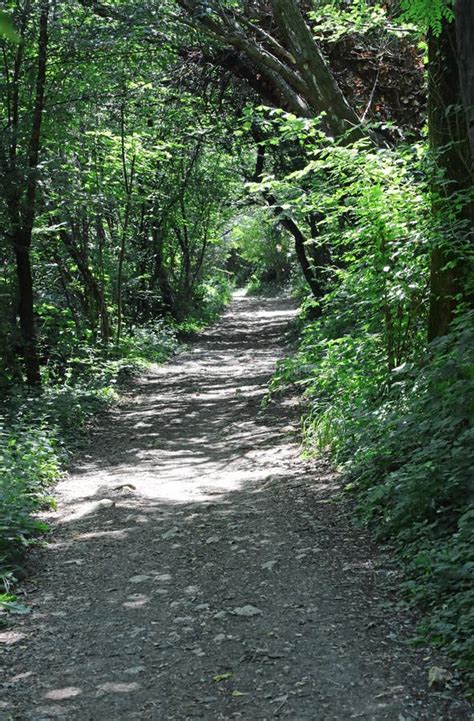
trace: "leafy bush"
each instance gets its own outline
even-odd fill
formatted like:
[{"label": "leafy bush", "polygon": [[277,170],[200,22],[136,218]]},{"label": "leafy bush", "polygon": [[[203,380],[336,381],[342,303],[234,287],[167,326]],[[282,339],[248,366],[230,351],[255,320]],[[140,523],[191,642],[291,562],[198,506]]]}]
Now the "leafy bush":
[{"label": "leafy bush", "polygon": [[178,322],[172,322],[172,326],[177,335],[182,339],[192,336],[217,320],[223,309],[231,299],[232,287],[229,275],[226,271],[215,269],[215,276],[202,281],[196,290],[193,310],[189,312],[185,319]]},{"label": "leafy bush", "polygon": [[[329,290],[321,301],[308,301],[302,309],[308,319],[319,313],[319,319],[305,322],[296,356],[280,363],[270,388],[293,382],[303,390],[305,403],[303,427],[308,453],[327,452],[348,478],[347,489],[357,492],[359,519],[373,530],[377,537],[395,547],[407,571],[407,596],[422,606],[426,615],[420,633],[453,652],[461,669],[474,673],[474,617],[472,612],[474,559],[469,537],[474,529],[472,503],[474,496],[471,475],[474,464],[472,419],[474,408],[474,314],[464,309],[452,326],[451,333],[427,347],[425,330],[428,302],[427,294],[431,246],[438,244],[443,222],[451,228],[450,208],[433,220],[429,208],[430,192],[425,182],[426,157],[423,145],[409,151],[402,149],[367,152],[362,145],[315,149],[313,162],[278,185],[296,214],[314,207],[323,211],[316,243],[330,249],[333,265],[327,270]],[[463,238],[462,228],[454,218],[452,227]],[[298,196],[294,184],[302,185]]]},{"label": "leafy bush", "polygon": [[[469,499],[469,481],[472,464],[472,448],[473,432],[471,421],[474,405],[474,313],[468,313],[456,321],[451,334],[432,343],[421,367],[401,367],[393,372],[394,381],[386,398],[364,413],[364,423],[358,427],[355,443],[358,449],[349,463],[350,473],[364,492],[364,506],[367,519],[377,519],[378,533],[385,537],[404,528],[404,539],[411,540],[421,531],[424,536],[428,525],[433,536],[454,529],[459,511],[463,511]],[[380,477],[385,477],[383,497],[380,489]]]},{"label": "leafy bush", "polygon": [[409,600],[421,605],[426,615],[419,632],[452,652],[463,670],[474,673],[474,628],[473,599],[474,550],[472,544],[474,525],[472,470],[474,463],[472,419],[474,415],[474,312],[467,312],[457,319],[449,335],[433,342],[418,364],[406,363],[392,371],[386,383],[383,343],[378,335],[325,337],[323,323],[319,321],[306,326],[300,348],[295,357],[280,364],[272,383],[273,389],[291,381],[304,388],[307,408],[304,426],[307,447],[312,453],[328,450],[348,478],[347,490],[358,492],[358,517],[375,532],[376,537],[391,544],[399,554],[407,571],[406,589]]},{"label": "leafy bush", "polygon": [[[14,597],[7,592],[21,568],[24,552],[39,533],[43,533],[48,529],[34,514],[39,510],[54,503],[47,489],[58,479],[70,452],[83,441],[83,430],[91,419],[117,399],[116,386],[150,361],[163,362],[173,353],[177,345],[175,332],[161,320],[153,324],[135,328],[121,341],[120,348],[94,348],[76,339],[71,345],[72,353],[67,361],[57,354],[43,369],[43,387],[41,392],[29,393],[20,387],[15,387],[4,401],[4,411],[0,418],[0,578],[6,593],[0,596],[0,604],[6,608],[14,608]],[[114,358],[118,351],[120,358]]]},{"label": "leafy bush", "polygon": [[89,385],[72,385],[67,381],[61,386],[48,386],[41,394],[27,395],[20,391],[7,402],[5,412],[0,417],[0,578],[3,582],[6,590],[21,567],[24,552],[33,541],[37,534],[47,531],[46,525],[33,516],[37,511],[54,503],[48,491],[51,484],[59,478],[68,454],[81,440],[81,430],[92,416],[106,407],[117,397],[111,385],[99,385],[95,377]]},{"label": "leafy bush", "polygon": [[46,530],[44,525],[30,515],[49,501],[44,489],[60,474],[60,456],[55,438],[48,431],[47,425],[33,428],[20,419],[13,420],[0,415],[0,579],[7,581],[18,568],[22,551],[29,545],[32,534]]},{"label": "leafy bush", "polygon": [[224,307],[230,302],[232,288],[229,275],[224,271],[215,268],[213,277],[209,277],[200,284],[197,294],[197,301],[195,309],[191,316],[205,325],[213,322],[218,318]]},{"label": "leafy bush", "polygon": [[474,313],[469,313],[457,319],[451,334],[433,343],[421,368],[400,369],[395,375],[395,382],[385,401],[367,410],[362,424],[357,427],[351,444],[358,447],[352,459],[346,458],[346,468],[360,494],[359,508],[362,518],[374,528],[377,536],[393,543],[405,561],[410,578],[407,584],[410,598],[423,606],[427,616],[421,627],[423,634],[455,653],[462,668],[474,673],[474,611],[474,550],[472,544],[474,525],[472,470],[474,466],[474,430],[471,423],[474,413]]},{"label": "leafy bush", "polygon": [[238,261],[235,273],[237,285],[246,285],[248,293],[257,294],[267,291],[271,293],[280,290],[290,279],[294,257],[293,246],[288,235],[284,233],[268,209],[256,208],[243,216],[236,218],[230,234],[232,247]]},{"label": "leafy bush", "polygon": [[177,344],[176,335],[172,327],[163,319],[157,319],[154,322],[139,326],[135,326],[131,328],[126,336],[122,338],[119,351],[120,355],[123,359],[137,359],[155,362],[163,362],[176,350]]}]

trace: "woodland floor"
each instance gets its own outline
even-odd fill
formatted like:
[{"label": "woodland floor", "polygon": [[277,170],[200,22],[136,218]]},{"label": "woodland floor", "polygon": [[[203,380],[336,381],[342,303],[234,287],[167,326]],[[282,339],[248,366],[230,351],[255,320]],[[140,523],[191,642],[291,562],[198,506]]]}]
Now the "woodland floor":
[{"label": "woodland floor", "polygon": [[56,719],[91,721],[140,719],[162,721],[245,719],[249,721],[280,719],[321,721],[372,720],[376,721],[471,720],[472,708],[450,689],[428,690],[428,668],[442,662],[425,649],[416,651],[406,645],[414,621],[394,609],[390,583],[394,569],[349,522],[346,505],[333,503],[340,479],[324,464],[302,461],[298,444],[298,408],[291,398],[271,403],[264,412],[259,407],[277,358],[285,352],[285,330],[295,311],[287,299],[261,300],[238,298],[221,320],[184,353],[141,378],[95,433],[88,448],[56,490],[59,503],[50,544],[31,558],[32,574],[25,587],[32,612],[2,634],[5,674],[0,719],[46,721]]}]

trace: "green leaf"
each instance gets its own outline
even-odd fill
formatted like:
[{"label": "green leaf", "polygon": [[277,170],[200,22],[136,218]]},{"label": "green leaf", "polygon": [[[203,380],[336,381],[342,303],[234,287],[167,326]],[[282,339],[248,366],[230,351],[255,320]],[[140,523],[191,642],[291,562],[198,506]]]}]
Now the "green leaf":
[{"label": "green leaf", "polygon": [[223,680],[227,680],[233,677],[233,673],[231,672],[226,672],[228,673],[219,674],[214,676],[212,680],[217,683],[223,681]]},{"label": "green leaf", "polygon": [[17,43],[19,42],[20,38],[15,28],[11,17],[8,13],[4,11],[0,11],[0,36],[1,36],[12,42]]}]

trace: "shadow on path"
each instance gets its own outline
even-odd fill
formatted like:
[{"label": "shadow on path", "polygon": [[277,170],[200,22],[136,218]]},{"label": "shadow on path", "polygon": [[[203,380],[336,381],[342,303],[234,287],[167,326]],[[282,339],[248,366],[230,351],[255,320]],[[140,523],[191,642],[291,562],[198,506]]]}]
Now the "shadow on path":
[{"label": "shadow on path", "polygon": [[59,505],[52,542],[36,556],[38,580],[28,583],[33,613],[1,637],[5,644],[6,679],[0,710],[0,719],[46,721],[55,719],[183,721],[189,719],[262,721],[281,717],[295,721],[344,721],[358,718],[375,721],[470,720],[469,705],[447,693],[427,691],[427,670],[435,661],[406,647],[410,621],[389,607],[390,597],[384,586],[391,573],[373,551],[364,535],[352,528],[344,515],[344,505],[331,503],[339,479],[323,464],[307,464],[300,459],[297,437],[296,406],[289,400],[273,403],[263,412],[260,405],[277,358],[283,353],[285,329],[295,310],[289,300],[236,300],[221,321],[185,353],[138,381],[131,395],[105,421],[88,449],[58,488]]}]

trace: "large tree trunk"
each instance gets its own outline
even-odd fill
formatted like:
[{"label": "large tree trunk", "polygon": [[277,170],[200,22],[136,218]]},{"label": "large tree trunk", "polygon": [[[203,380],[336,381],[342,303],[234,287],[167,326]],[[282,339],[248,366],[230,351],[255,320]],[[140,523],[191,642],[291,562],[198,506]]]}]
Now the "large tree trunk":
[{"label": "large tree trunk", "polygon": [[457,0],[455,7],[456,19],[456,28],[458,52],[461,89],[463,98],[467,124],[471,147],[471,152],[474,156],[474,2],[471,0]]},{"label": "large tree trunk", "polygon": [[169,315],[174,318],[176,317],[174,295],[164,263],[163,252],[163,240],[159,224],[154,222],[152,226],[152,231],[153,249],[154,253],[153,258],[153,271],[151,289],[154,291],[156,285],[158,285],[161,297],[161,311],[163,315]]},{"label": "large tree trunk", "polygon": [[430,280],[430,303],[428,337],[430,341],[447,333],[455,311],[460,301],[465,300],[464,286],[467,272],[466,263],[467,254],[462,253],[473,240],[474,219],[472,202],[461,198],[460,194],[472,190],[472,161],[462,99],[456,45],[456,29],[453,23],[444,22],[441,34],[431,33],[429,39],[429,124],[430,143],[438,164],[441,177],[435,180],[433,210],[434,216],[442,218],[448,204],[453,214],[455,205],[461,201],[453,232],[447,226],[432,252]]},{"label": "large tree trunk", "polygon": [[[12,237],[17,269],[19,303],[18,309],[22,339],[22,348],[28,385],[36,386],[40,385],[40,366],[37,348],[34,314],[34,301],[32,272],[30,254],[32,235],[36,212],[36,199],[38,183],[37,172],[41,139],[41,131],[45,89],[48,40],[49,0],[42,0],[40,12],[36,82],[33,112],[28,151],[26,184],[23,201],[19,202],[18,197],[12,199],[9,205],[12,229]],[[10,170],[13,186],[16,172],[17,153],[16,136],[10,149]],[[15,91],[17,95],[15,106],[18,105],[19,77],[18,73]],[[10,190],[20,195],[22,188],[12,186]]]},{"label": "large tree trunk", "polygon": [[132,209],[132,194],[135,176],[135,167],[136,157],[134,154],[131,161],[130,169],[127,168],[127,161],[125,143],[125,106],[122,102],[121,111],[121,145],[122,169],[126,201],[121,235],[117,274],[117,314],[116,345],[119,346],[122,332],[123,314],[123,284],[124,268],[128,230]]},{"label": "large tree trunk", "polygon": [[[254,78],[248,82],[256,89],[260,82],[263,98],[273,97],[277,105],[299,116],[311,118],[322,115],[321,121],[329,134],[339,137],[347,133],[351,140],[368,136],[368,130],[362,126],[361,120],[345,98],[321,52],[295,0],[270,0],[273,24],[272,30],[265,30],[262,23],[252,21],[252,14],[238,8],[223,8],[219,2],[209,1],[208,12],[202,12],[202,0],[177,0],[178,4],[207,32],[240,55],[244,61],[254,67]],[[255,11],[269,12],[262,6]]]},{"label": "large tree trunk", "polygon": [[304,81],[300,89],[314,114],[326,113],[325,121],[330,131],[337,137],[349,132],[352,141],[368,134],[361,126],[361,120],[345,98],[319,48],[295,0],[270,0],[281,35],[285,40],[285,46],[289,51],[289,57],[293,58],[294,72]]}]

